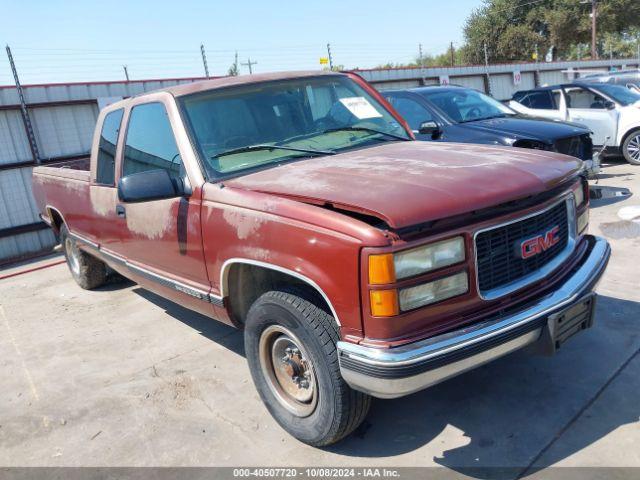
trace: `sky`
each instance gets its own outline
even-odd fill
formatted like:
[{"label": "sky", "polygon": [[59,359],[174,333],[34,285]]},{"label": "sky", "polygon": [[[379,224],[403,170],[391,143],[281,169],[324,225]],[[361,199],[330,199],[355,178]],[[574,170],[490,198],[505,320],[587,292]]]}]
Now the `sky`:
[{"label": "sky", "polygon": [[[473,10],[482,4],[481,0],[405,0],[398,2],[372,0],[272,1],[239,0],[222,2],[216,1],[112,0],[108,2],[69,0],[0,0],[0,44],[10,45],[22,84],[86,81],[121,80],[125,78],[123,65],[127,66],[130,79],[189,77],[205,75],[199,46],[204,45],[211,77],[226,74],[237,50],[240,63],[255,62],[253,72],[321,68],[320,58],[328,56],[326,44],[330,43],[334,64],[352,68],[369,68],[388,62],[409,62],[417,56],[419,43],[426,55],[445,52],[450,42],[462,45],[464,21]],[[0,52],[0,85],[14,84],[5,52]],[[248,67],[240,65],[240,73],[248,73]]]}]

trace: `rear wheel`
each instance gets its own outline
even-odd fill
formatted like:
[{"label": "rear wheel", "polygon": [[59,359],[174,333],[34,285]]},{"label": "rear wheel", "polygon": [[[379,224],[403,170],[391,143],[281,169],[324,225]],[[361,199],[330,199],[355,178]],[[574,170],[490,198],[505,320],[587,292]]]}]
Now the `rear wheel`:
[{"label": "rear wheel", "polygon": [[636,129],[629,134],[625,139],[622,146],[622,152],[626,160],[630,163],[636,165],[640,165],[640,129]]},{"label": "rear wheel", "polygon": [[103,262],[79,249],[77,244],[74,238],[70,236],[66,225],[63,225],[60,230],[60,238],[65,257],[70,271],[74,279],[79,286],[85,289],[93,289],[105,284],[107,277],[107,271],[106,266]]},{"label": "rear wheel", "polygon": [[275,420],[290,434],[305,443],[315,446],[324,446],[337,442],[357,428],[367,415],[370,405],[370,397],[349,387],[340,375],[336,346],[339,336],[337,325],[331,315],[302,297],[281,291],[270,291],[258,298],[248,312],[245,327],[245,350],[251,373],[260,397]]}]

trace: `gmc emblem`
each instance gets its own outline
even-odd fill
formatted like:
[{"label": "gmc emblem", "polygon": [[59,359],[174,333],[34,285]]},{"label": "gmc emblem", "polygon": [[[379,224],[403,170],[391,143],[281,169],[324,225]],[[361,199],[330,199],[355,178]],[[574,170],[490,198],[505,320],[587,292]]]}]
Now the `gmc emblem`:
[{"label": "gmc emblem", "polygon": [[543,233],[516,243],[516,255],[523,259],[527,259],[539,254],[549,249],[561,241],[558,235],[559,231],[559,226],[556,225],[547,231]]}]

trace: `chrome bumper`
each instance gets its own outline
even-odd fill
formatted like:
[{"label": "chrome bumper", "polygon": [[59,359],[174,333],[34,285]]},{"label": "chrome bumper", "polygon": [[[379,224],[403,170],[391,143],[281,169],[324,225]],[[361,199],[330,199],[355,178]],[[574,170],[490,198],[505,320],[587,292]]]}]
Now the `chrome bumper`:
[{"label": "chrome bumper", "polygon": [[386,349],[363,346],[346,342],[338,342],[339,363],[342,376],[349,385],[356,389],[380,398],[394,398],[410,394],[493,360],[537,341],[551,316],[580,300],[591,293],[604,271],[610,257],[610,248],[606,240],[598,237],[587,236],[589,247],[582,262],[555,291],[520,310],[461,329],[411,344]]}]

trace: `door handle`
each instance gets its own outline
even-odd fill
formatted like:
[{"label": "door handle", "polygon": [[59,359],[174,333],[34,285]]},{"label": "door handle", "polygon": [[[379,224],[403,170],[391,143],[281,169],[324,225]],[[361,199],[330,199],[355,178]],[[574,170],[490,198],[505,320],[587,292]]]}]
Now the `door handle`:
[{"label": "door handle", "polygon": [[116,205],[116,215],[121,218],[125,218],[126,216],[126,211],[124,206],[122,205]]}]

